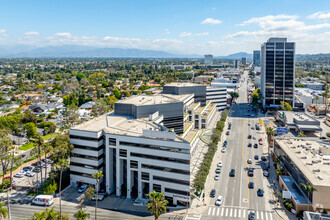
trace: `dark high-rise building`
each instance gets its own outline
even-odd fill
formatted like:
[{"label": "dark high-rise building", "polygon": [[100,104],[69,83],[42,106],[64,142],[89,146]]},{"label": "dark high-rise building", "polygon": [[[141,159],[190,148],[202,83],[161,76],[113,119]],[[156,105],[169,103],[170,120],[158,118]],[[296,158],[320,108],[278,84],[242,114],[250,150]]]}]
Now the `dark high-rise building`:
[{"label": "dark high-rise building", "polygon": [[253,51],[253,60],[254,66],[260,66],[260,50],[257,50]]},{"label": "dark high-rise building", "polygon": [[287,42],[287,38],[270,38],[267,42],[263,43],[261,47],[261,92],[263,97],[262,101],[264,108],[269,108],[280,107],[280,102],[283,101],[288,102],[294,108],[294,91],[295,87],[294,83],[295,77],[295,42]]},{"label": "dark high-rise building", "polygon": [[234,63],[234,65],[236,69],[239,68],[239,60],[235,60]]},{"label": "dark high-rise building", "polygon": [[241,61],[242,63],[242,65],[246,65],[247,63],[247,58],[246,57],[242,57]]}]

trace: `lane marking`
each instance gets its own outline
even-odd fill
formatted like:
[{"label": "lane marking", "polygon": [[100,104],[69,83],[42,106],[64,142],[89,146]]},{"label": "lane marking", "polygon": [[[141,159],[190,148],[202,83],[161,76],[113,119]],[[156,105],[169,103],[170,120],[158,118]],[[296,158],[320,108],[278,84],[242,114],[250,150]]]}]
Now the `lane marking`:
[{"label": "lane marking", "polygon": [[237,213],[237,209],[235,209],[234,212],[234,216],[236,219]]},{"label": "lane marking", "polygon": [[258,211],[256,211],[256,218],[259,219]]},{"label": "lane marking", "polygon": [[227,207],[225,216],[228,216],[228,209]]},{"label": "lane marking", "polygon": [[217,214],[215,215],[219,216],[220,208],[217,209]]},{"label": "lane marking", "polygon": [[[266,211],[265,216],[266,220],[268,220],[268,216]],[[271,213],[270,214],[271,216]]]},{"label": "lane marking", "polygon": [[215,214],[216,208],[214,208],[212,212],[212,216]]},{"label": "lane marking", "polygon": [[230,217],[232,217],[232,213],[233,209],[230,209]]},{"label": "lane marking", "polygon": [[211,210],[213,208],[209,208],[208,213],[209,216],[211,212]]},{"label": "lane marking", "polygon": [[246,215],[244,214],[246,214],[246,210],[244,208],[243,213],[243,217],[244,219]]},{"label": "lane marking", "polygon": [[273,220],[272,215],[272,213],[270,213],[270,220]]},{"label": "lane marking", "polygon": [[241,216],[241,209],[239,209],[238,214],[239,219]]},{"label": "lane marking", "polygon": [[223,216],[224,212],[224,208],[222,208],[221,211],[221,216]]},{"label": "lane marking", "polygon": [[[262,211],[260,212],[261,218],[262,220],[263,218],[263,212]],[[265,214],[266,216],[266,213]]]}]

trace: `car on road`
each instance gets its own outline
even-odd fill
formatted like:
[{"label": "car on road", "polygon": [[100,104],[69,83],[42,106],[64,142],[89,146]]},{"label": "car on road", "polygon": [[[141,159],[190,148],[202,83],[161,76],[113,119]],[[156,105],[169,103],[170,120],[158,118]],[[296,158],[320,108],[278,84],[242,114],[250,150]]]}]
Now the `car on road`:
[{"label": "car on road", "polygon": [[220,176],[219,174],[216,174],[214,178],[214,180],[219,180]]},{"label": "car on road", "polygon": [[254,172],[253,168],[249,168],[248,171],[248,176],[253,177],[254,173]]},{"label": "car on road", "polygon": [[85,184],[81,185],[81,186],[78,190],[79,193],[82,193],[87,189],[88,185],[86,184]]},{"label": "car on road", "polygon": [[14,177],[18,178],[22,178],[24,175],[23,173],[19,172],[15,174]]},{"label": "car on road", "polygon": [[35,197],[32,201],[33,204],[38,205],[47,206],[51,206],[53,204],[54,200],[53,201],[53,196],[49,195],[39,195]]},{"label": "car on road", "polygon": [[258,148],[258,144],[256,142],[254,145],[254,148]]},{"label": "car on road", "polygon": [[[98,193],[97,196],[98,198],[97,199],[98,201],[102,201],[106,196],[106,194],[104,193]],[[95,196],[90,200],[96,201],[96,196]]]},{"label": "car on road", "polygon": [[248,220],[255,220],[255,212],[253,211],[252,210],[249,214]]},{"label": "car on road", "polygon": [[22,169],[25,171],[30,171],[34,168],[31,166],[27,166]]},{"label": "car on road", "polygon": [[248,135],[248,139],[251,139],[253,137],[250,135]]},{"label": "car on road", "polygon": [[235,169],[231,169],[231,170],[229,174],[230,177],[234,177],[235,175]]},{"label": "car on road", "polygon": [[26,174],[27,177],[34,177],[35,175],[35,173],[31,171],[27,171]]},{"label": "car on road", "polygon": [[259,156],[257,155],[255,155],[254,158],[255,160],[259,160]]},{"label": "car on road", "polygon": [[251,127],[252,130],[254,130],[254,127]]},{"label": "car on road", "polygon": [[254,187],[254,183],[253,182],[249,182],[248,184],[248,188],[253,189]]},{"label": "car on road", "polygon": [[40,173],[41,172],[41,168],[37,167],[35,167],[32,171],[36,173]]},{"label": "car on road", "polygon": [[212,189],[210,193],[210,197],[213,198],[215,197],[216,191],[215,189]]},{"label": "car on road", "polygon": [[252,160],[250,159],[248,159],[247,162],[248,164],[252,164]]},{"label": "car on road", "polygon": [[253,140],[256,140],[256,138],[257,137],[253,136]]},{"label": "car on road", "polygon": [[259,141],[259,145],[263,145],[263,141]]},{"label": "car on road", "polygon": [[219,166],[216,170],[216,174],[220,174],[221,172],[221,168]]},{"label": "car on road", "polygon": [[252,124],[249,122],[248,125],[249,126]]},{"label": "car on road", "polygon": [[228,131],[227,130],[226,135],[229,135],[231,133]]},{"label": "car on road", "polygon": [[222,167],[223,165],[222,161],[220,161],[217,165],[217,167]]},{"label": "car on road", "polygon": [[250,143],[249,142],[248,147],[252,147],[252,143]]},{"label": "car on road", "polygon": [[226,146],[227,144],[227,140],[225,140],[223,145]]},{"label": "car on road", "polygon": [[224,153],[226,152],[226,148],[222,148],[221,152]]},{"label": "car on road", "polygon": [[216,206],[221,206],[222,202],[223,199],[221,195],[219,196],[218,197],[215,203]]},{"label": "car on road", "polygon": [[263,174],[266,178],[267,177],[269,176],[269,173],[265,170],[264,169]]},{"label": "car on road", "polygon": [[259,197],[263,197],[264,193],[264,191],[263,190],[259,188],[257,192],[257,194]]},{"label": "car on road", "polygon": [[261,138],[258,139],[259,142],[264,140]]},{"label": "car on road", "polygon": [[322,136],[324,137],[320,137],[320,139],[326,139],[326,137]]},{"label": "car on road", "polygon": [[263,161],[267,161],[267,158],[264,156],[262,156],[261,159]]}]

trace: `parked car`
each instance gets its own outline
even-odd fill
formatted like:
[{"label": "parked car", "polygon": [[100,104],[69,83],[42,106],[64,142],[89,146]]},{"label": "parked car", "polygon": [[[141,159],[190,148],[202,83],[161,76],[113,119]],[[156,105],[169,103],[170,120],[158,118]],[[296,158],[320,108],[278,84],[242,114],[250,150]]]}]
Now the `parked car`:
[{"label": "parked car", "polygon": [[250,143],[249,142],[248,147],[252,147],[252,143]]},{"label": "parked car", "polygon": [[255,160],[258,160],[259,158],[258,154],[257,156],[256,154],[254,157]]},{"label": "parked car", "polygon": [[250,135],[248,135],[248,139],[251,139],[253,137]]},{"label": "parked car", "polygon": [[225,140],[223,145],[226,146],[227,144],[227,140]]},{"label": "parked car", "polygon": [[262,189],[258,189],[257,194],[259,197],[263,197],[264,191]]},{"label": "parked car", "polygon": [[216,174],[220,174],[221,172],[221,168],[219,166],[216,170]]},{"label": "parked car", "polygon": [[222,167],[223,165],[221,160],[217,165],[217,167]]},{"label": "parked car", "polygon": [[214,178],[215,180],[219,180],[220,175],[218,174],[216,174]]},{"label": "parked car", "polygon": [[227,130],[226,135],[229,135],[231,133],[228,131]]},{"label": "parked car", "polygon": [[15,174],[14,177],[18,178],[22,178],[24,175],[25,174],[19,172]]},{"label": "parked car", "polygon": [[216,206],[221,206],[222,202],[223,199],[221,195],[219,196],[218,197],[215,203]]},{"label": "parked car", "polygon": [[22,169],[25,171],[30,171],[34,168],[31,166],[27,166]]},{"label": "parked car", "polygon": [[224,153],[226,152],[226,148],[222,148],[221,152]]},{"label": "parked car", "polygon": [[[98,201],[102,201],[105,197],[106,196],[102,193],[98,193],[98,199],[97,197]],[[95,196],[91,199],[94,201],[96,201],[96,196]]]},{"label": "parked car", "polygon": [[41,171],[42,170],[38,167],[37,167],[32,170],[32,171],[36,173],[40,173]]},{"label": "parked car", "polygon": [[26,176],[29,177],[34,177],[35,175],[35,173],[31,171],[27,171]]},{"label": "parked car", "polygon": [[248,171],[248,176],[253,177],[254,173],[254,172],[253,168],[249,168]]},{"label": "parked car", "polygon": [[83,184],[78,190],[79,193],[83,193],[87,188],[88,187],[87,184]]},{"label": "parked car", "polygon": [[212,189],[210,193],[210,197],[213,198],[215,197],[216,191],[215,189]]},{"label": "parked car", "polygon": [[267,161],[267,158],[264,156],[262,156],[261,159],[263,161]]},{"label": "parked car", "polygon": [[254,183],[253,182],[249,182],[248,184],[248,188],[253,189],[254,187]]},{"label": "parked car", "polygon": [[229,174],[230,177],[234,177],[235,175],[235,169],[231,169],[231,170]]},{"label": "parked car", "polygon": [[267,177],[269,176],[269,173],[265,170],[264,169],[263,174],[266,178]]},{"label": "parked car", "polygon": [[253,211],[252,210],[249,214],[248,220],[255,220],[255,212]]},{"label": "parked car", "polygon": [[258,144],[256,142],[254,145],[254,148],[258,148]]},{"label": "parked car", "polygon": [[252,164],[252,163],[251,159],[248,159],[247,162],[248,164]]}]

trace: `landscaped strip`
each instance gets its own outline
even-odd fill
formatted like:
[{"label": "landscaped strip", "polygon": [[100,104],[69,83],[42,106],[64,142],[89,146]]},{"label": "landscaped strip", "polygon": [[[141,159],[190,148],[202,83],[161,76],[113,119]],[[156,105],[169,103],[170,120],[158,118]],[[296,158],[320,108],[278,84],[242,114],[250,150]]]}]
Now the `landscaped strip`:
[{"label": "landscaped strip", "polygon": [[228,114],[228,110],[227,109],[222,112],[221,118],[217,123],[215,130],[213,132],[212,137],[211,135],[212,142],[208,144],[208,150],[205,156],[198,172],[197,173],[194,183],[195,193],[196,195],[198,191],[202,191],[204,188],[205,182],[210,170],[211,165],[215,154],[217,150],[218,143],[220,140],[221,135],[224,129],[225,122],[227,118]]}]

